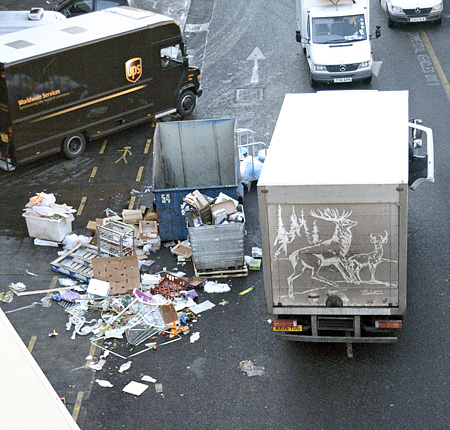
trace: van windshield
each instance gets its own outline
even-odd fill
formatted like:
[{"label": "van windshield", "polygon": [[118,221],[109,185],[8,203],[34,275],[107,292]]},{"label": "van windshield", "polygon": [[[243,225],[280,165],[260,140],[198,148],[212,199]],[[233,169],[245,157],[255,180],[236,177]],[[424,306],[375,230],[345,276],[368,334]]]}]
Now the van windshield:
[{"label": "van windshield", "polygon": [[336,17],[316,18],[312,18],[312,35],[313,43],[321,44],[340,43],[354,41],[367,40],[367,35],[364,14],[354,15]]}]

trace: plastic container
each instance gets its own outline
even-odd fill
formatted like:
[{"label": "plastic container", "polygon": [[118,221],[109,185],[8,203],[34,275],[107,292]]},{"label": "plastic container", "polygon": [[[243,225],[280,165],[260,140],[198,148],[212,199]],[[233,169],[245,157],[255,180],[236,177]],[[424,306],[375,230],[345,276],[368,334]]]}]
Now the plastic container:
[{"label": "plastic container", "polygon": [[66,235],[72,233],[72,221],[68,221],[64,217],[57,220],[48,218],[23,214],[26,220],[28,231],[30,237],[58,242],[62,242]]}]

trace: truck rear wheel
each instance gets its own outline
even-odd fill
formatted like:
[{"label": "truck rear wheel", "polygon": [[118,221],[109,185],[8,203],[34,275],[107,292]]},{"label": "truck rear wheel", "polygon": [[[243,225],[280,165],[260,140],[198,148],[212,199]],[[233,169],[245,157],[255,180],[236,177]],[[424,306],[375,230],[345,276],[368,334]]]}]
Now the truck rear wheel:
[{"label": "truck rear wheel", "polygon": [[178,113],[182,116],[186,116],[192,113],[196,105],[196,97],[194,93],[190,90],[185,90],[181,95],[178,101],[177,105],[177,109]]},{"label": "truck rear wheel", "polygon": [[64,139],[62,148],[64,153],[67,158],[72,159],[76,158],[84,152],[86,144],[86,137],[80,133],[69,136]]}]

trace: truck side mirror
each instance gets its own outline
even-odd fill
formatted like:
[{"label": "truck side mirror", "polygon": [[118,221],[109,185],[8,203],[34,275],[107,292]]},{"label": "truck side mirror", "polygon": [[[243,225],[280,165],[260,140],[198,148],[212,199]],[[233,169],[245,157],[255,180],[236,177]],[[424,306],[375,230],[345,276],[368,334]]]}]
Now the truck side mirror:
[{"label": "truck side mirror", "polygon": [[298,30],[296,30],[296,41],[300,43],[301,43],[301,32]]}]

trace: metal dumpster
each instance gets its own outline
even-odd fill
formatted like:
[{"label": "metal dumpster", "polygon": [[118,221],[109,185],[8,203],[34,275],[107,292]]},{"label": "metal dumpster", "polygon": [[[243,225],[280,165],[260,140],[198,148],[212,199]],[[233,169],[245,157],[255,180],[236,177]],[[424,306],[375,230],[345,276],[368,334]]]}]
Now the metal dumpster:
[{"label": "metal dumpster", "polygon": [[234,199],[238,199],[239,167],[236,140],[236,119],[218,119],[216,120],[200,120],[157,123],[154,137],[152,190],[155,200],[155,208],[158,215],[160,241],[181,240],[186,238],[188,233],[185,217],[181,211],[181,206],[186,195],[197,189],[202,193],[214,199],[221,191]]}]

